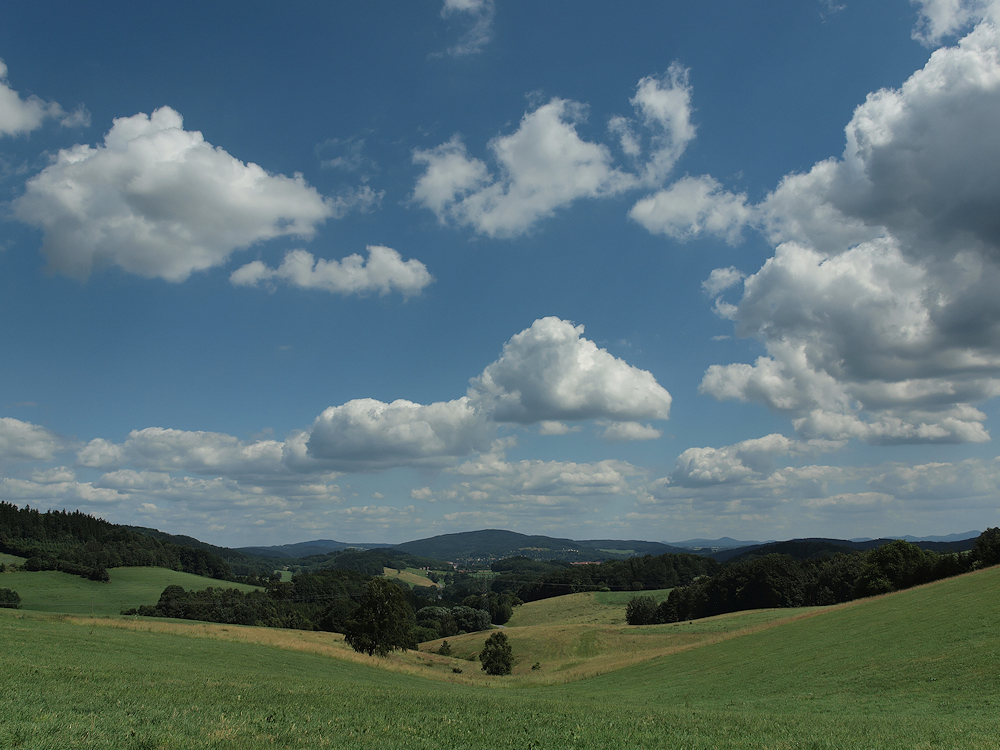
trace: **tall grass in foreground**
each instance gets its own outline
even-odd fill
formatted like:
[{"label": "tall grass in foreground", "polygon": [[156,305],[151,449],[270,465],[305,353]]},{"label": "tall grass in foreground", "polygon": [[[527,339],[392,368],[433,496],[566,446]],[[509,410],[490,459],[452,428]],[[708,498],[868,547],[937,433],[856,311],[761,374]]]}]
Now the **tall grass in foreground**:
[{"label": "tall grass in foreground", "polygon": [[259,645],[103,626],[101,620],[86,621],[12,611],[0,612],[0,747],[231,748],[285,747],[432,748],[1000,748],[1000,684],[995,665],[1000,646],[1000,569],[991,569],[877,599],[866,600],[575,683],[544,687],[473,687],[398,674],[339,659]]}]

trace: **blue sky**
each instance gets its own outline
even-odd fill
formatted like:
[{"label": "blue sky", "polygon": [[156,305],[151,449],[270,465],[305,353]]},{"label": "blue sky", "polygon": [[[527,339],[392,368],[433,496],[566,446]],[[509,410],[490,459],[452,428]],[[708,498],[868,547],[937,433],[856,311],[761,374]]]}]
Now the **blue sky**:
[{"label": "blue sky", "polygon": [[993,441],[1000,390],[1000,7],[995,0],[547,3],[465,0],[274,5],[264,3],[78,4],[14,0],[0,14],[0,498],[24,506],[72,509],[233,546],[327,538],[384,543],[487,527],[579,538],[774,538],[951,533],[997,525],[1000,464]]}]

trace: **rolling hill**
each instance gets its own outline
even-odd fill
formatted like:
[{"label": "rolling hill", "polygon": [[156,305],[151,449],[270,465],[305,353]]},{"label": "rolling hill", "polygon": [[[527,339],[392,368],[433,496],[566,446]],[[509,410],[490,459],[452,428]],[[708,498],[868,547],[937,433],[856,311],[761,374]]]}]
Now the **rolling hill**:
[{"label": "rolling hill", "polygon": [[[513,677],[487,678],[474,661],[422,652],[377,659],[353,654],[337,635],[243,627],[0,611],[0,641],[5,644],[0,681],[18,690],[0,691],[0,747],[197,747],[520,748],[684,747],[689,748],[996,748],[1000,729],[1000,687],[991,655],[1000,651],[1000,568],[991,568],[901,592],[834,607],[795,612],[760,611],[685,624],[629,628],[613,621],[598,600],[540,604],[535,623],[507,629],[516,659]],[[487,634],[477,634],[458,650],[479,648]],[[600,621],[587,624],[588,610]]]}]

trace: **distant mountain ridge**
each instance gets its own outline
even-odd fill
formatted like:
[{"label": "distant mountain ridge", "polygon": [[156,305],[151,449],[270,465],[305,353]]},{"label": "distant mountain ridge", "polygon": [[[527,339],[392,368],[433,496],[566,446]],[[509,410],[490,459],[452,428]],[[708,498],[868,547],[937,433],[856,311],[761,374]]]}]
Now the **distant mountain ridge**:
[{"label": "distant mountain ridge", "polygon": [[690,552],[657,542],[614,540],[597,540],[581,541],[537,535],[527,535],[498,529],[485,530],[447,534],[395,545],[395,549],[422,556],[454,561],[487,563],[494,560],[510,557],[521,556],[539,560],[559,559],[574,562],[585,562],[612,559],[620,559],[636,555]]},{"label": "distant mountain ridge", "polygon": [[392,549],[423,557],[469,564],[486,564],[499,559],[521,556],[537,560],[562,560],[570,562],[588,562],[626,558],[634,556],[691,553],[709,556],[721,562],[745,555],[760,555],[776,552],[802,558],[819,555],[866,550],[898,538],[938,552],[970,549],[979,532],[973,531],[957,534],[916,538],[911,536],[845,540],[812,538],[781,541],[742,541],[726,537],[715,539],[693,539],[671,544],[663,542],[605,539],[578,540],[526,534],[499,529],[484,529],[439,535],[398,544],[348,543],[327,539],[264,547],[243,547],[235,550],[241,554],[277,559],[295,559],[350,549]]},{"label": "distant mountain ridge", "polygon": [[902,539],[920,548],[938,553],[957,552],[972,550],[979,532],[975,532],[976,536],[968,537],[962,536],[962,538],[939,541],[898,537],[891,537],[858,541],[821,538],[805,538],[715,551],[709,555],[720,562],[726,562],[762,556],[768,554],[785,554],[800,560],[822,557],[839,553],[850,553],[870,550],[898,539]]},{"label": "distant mountain ridge", "polygon": [[239,552],[250,555],[265,557],[294,559],[316,555],[323,555],[333,552],[348,549],[366,549],[387,548],[395,546],[390,544],[357,544],[324,539],[289,544],[270,546],[257,546],[236,548]]}]

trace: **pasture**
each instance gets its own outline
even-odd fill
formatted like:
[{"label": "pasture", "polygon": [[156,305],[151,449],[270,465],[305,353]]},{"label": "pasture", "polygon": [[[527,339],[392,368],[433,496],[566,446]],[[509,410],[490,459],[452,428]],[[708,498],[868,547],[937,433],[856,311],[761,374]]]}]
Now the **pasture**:
[{"label": "pasture", "polygon": [[137,607],[143,604],[156,605],[163,590],[169,585],[179,585],[188,590],[200,590],[212,586],[220,588],[237,588],[246,591],[254,587],[161,568],[130,567],[109,569],[110,582],[98,582],[56,571],[8,571],[0,576],[0,586],[17,591],[21,598],[21,607],[25,610],[79,614],[118,615],[122,610]]},{"label": "pasture", "polygon": [[[84,617],[0,610],[0,638],[6,655],[0,666],[0,746],[31,748],[98,747],[135,748],[209,747],[514,748],[998,748],[1000,733],[1000,680],[995,665],[1000,646],[1000,567],[893,594],[830,608],[746,613],[685,624],[640,627],[551,622],[507,628],[516,659],[514,677],[487,678],[473,661],[412,652],[379,660],[352,653],[337,635],[114,617]],[[586,662],[617,654],[619,664],[583,680],[588,671],[563,670],[562,679],[529,667],[545,644],[559,628],[617,629],[628,645],[594,636],[594,649],[579,649],[574,657]],[[646,659],[627,664],[622,652],[645,652]],[[676,648],[657,654],[673,637]],[[486,634],[464,637],[482,644]]]}]

